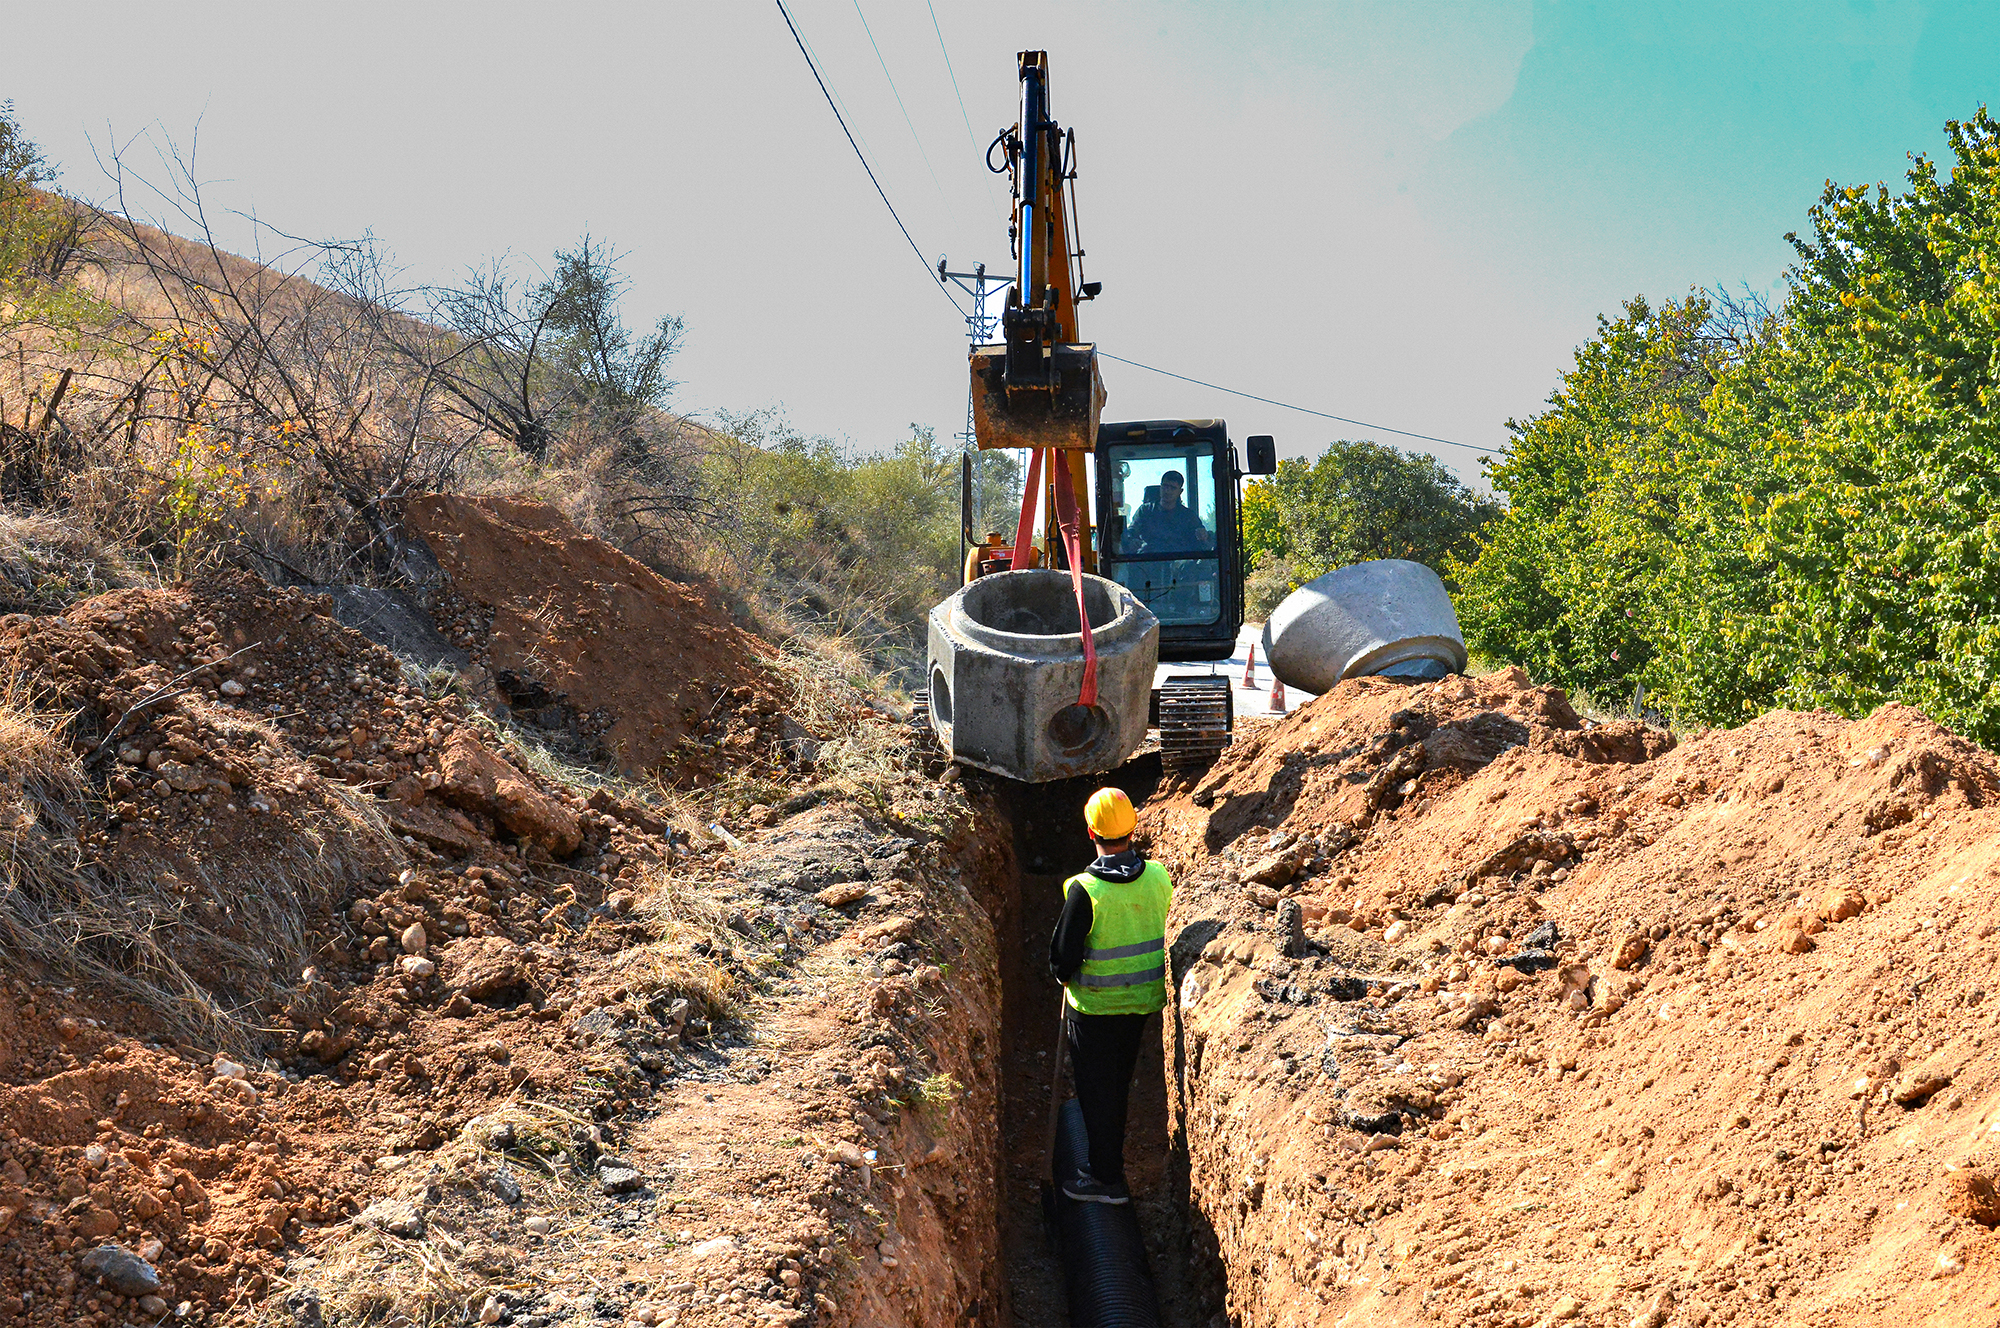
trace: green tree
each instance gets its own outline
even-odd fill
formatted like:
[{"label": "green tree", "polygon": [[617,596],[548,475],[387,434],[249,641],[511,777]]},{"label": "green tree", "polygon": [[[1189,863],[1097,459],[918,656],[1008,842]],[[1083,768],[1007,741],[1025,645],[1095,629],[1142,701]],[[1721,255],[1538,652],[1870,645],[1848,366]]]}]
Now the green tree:
[{"label": "green tree", "polygon": [[1473,493],[1431,455],[1406,453],[1374,442],[1339,440],[1332,443],[1311,463],[1296,458],[1282,462],[1271,483],[1279,530],[1266,546],[1277,556],[1291,559],[1300,582],[1355,562],[1388,558],[1411,559],[1444,571],[1453,556],[1471,553],[1474,534],[1501,510],[1496,500]]},{"label": "green tree", "polygon": [[1244,488],[1239,506],[1244,551],[1247,562],[1254,565],[1262,554],[1273,558],[1284,558],[1289,552],[1288,530],[1280,507],[1277,487],[1274,481],[1253,478]]},{"label": "green tree", "polygon": [[1434,458],[1368,442],[1333,441],[1316,460],[1285,458],[1270,479],[1254,481],[1245,488],[1240,506],[1246,564],[1246,613],[1254,619],[1268,614],[1289,592],[1313,577],[1352,563],[1383,558],[1402,558],[1422,562],[1447,575],[1453,559],[1471,554],[1474,534],[1500,513],[1497,501],[1471,492]]},{"label": "green tree", "polygon": [[38,324],[56,330],[73,330],[102,310],[69,280],[89,256],[90,212],[54,190],[55,172],[36,145],[21,133],[11,101],[0,102],[0,329]]},{"label": "green tree", "polygon": [[1724,337],[1731,313],[1718,320],[1706,295],[1656,306],[1640,297],[1627,302],[1618,319],[1599,318],[1598,336],[1581,348],[1544,414],[1508,425],[1514,436],[1507,456],[1488,471],[1492,485],[1509,496],[1507,511],[1478,535],[1476,561],[1460,553],[1450,568],[1461,625],[1479,648],[1575,686],[1626,692],[1640,679],[1659,646],[1658,616],[1668,610],[1674,582],[1692,551],[1683,541],[1690,478],[1716,451],[1705,432],[1705,400],[1745,339]]}]

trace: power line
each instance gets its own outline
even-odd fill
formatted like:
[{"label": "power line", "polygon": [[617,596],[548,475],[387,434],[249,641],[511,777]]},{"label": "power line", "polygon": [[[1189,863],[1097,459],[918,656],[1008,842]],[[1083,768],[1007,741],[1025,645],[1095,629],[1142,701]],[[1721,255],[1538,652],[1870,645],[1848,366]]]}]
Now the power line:
[{"label": "power line", "polygon": [[971,127],[969,117],[948,51],[934,7],[930,0],[926,0],[927,5],[942,56],[946,65],[949,77],[959,104],[969,141],[976,150],[979,146],[977,137]]},{"label": "power line", "polygon": [[951,217],[954,228],[958,225],[957,219],[928,155],[886,62],[858,0],[852,0],[854,8],[894,97],[940,198]]},{"label": "power line", "polygon": [[[968,137],[968,141],[976,153],[980,151],[981,145],[971,126],[969,116],[941,28],[931,0],[926,0],[927,5],[942,56],[956,97],[961,110],[961,114]],[[986,176],[986,191],[997,215],[999,211],[998,204],[992,193],[992,181],[990,171]]]},{"label": "power line", "polygon": [[[899,230],[928,273],[932,267],[908,231],[863,153],[807,47],[783,0],[775,1],[816,82],[857,157]],[[940,282],[936,287],[962,316],[965,311]]]},{"label": "power line", "polygon": [[[859,127],[857,122],[854,128],[854,139],[859,145],[864,155],[872,154],[872,148],[867,141],[865,130]],[[849,109],[839,94],[837,86],[830,80],[825,85],[843,116]],[[810,60],[815,63],[820,63],[821,59],[815,46],[809,39],[804,37],[802,30],[797,34],[804,43]]]},{"label": "power line", "polygon": [[1097,354],[1105,358],[1196,385],[1289,410],[1377,431],[1395,434],[1477,453],[1507,455],[1503,450],[1496,448],[1482,448],[1436,437],[1340,416],[1233,389],[1130,360],[1098,349]]}]

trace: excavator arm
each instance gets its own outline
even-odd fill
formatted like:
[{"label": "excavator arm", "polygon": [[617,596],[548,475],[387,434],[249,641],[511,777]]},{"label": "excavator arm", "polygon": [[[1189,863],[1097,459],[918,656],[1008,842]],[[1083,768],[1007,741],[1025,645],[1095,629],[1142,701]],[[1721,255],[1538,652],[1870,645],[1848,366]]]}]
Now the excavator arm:
[{"label": "excavator arm", "polygon": [[[1024,494],[1024,514],[1033,512],[1035,497],[1042,498],[1046,548],[1057,548],[1065,512],[1073,513],[1083,570],[1095,571],[1087,496],[1088,456],[1095,447],[1105,396],[1094,345],[1081,341],[1077,316],[1078,302],[1095,296],[1096,283],[1079,286],[1065,184],[1073,177],[1074,140],[1049,115],[1047,53],[1033,50],[1020,54],[1021,111],[1018,123],[1000,137],[1013,183],[1014,213],[1010,230],[1016,246],[1017,276],[1001,319],[1003,342],[973,347],[970,361],[974,435],[979,448],[1016,448],[1049,453],[1047,466],[1036,465],[1041,492]],[[1024,539],[1018,538],[1015,566],[1026,566]]]}]

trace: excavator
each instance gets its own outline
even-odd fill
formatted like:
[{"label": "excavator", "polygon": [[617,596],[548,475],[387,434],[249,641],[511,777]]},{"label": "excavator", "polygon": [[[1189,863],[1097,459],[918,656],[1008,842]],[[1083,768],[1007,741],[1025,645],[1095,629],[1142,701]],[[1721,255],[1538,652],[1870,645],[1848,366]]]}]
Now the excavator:
[{"label": "excavator", "polygon": [[[971,529],[971,457],[963,458],[960,521],[967,549],[962,584],[995,572],[1032,567],[1077,567],[1125,586],[1159,618],[1159,660],[1168,663],[1214,662],[1231,657],[1242,625],[1245,572],[1238,509],[1240,479],[1276,471],[1275,440],[1264,434],[1246,439],[1247,466],[1242,465],[1223,419],[1103,421],[1105,394],[1094,344],[1081,340],[1077,308],[1100,295],[1101,283],[1082,281],[1074,222],[1075,136],[1050,117],[1047,52],[1031,51],[1019,55],[1020,119],[988,147],[988,167],[1011,177],[1013,205],[1010,240],[1017,267],[1001,319],[1002,341],[971,348],[970,369],[973,433],[977,448],[1028,451],[1021,513],[1012,545],[1000,531],[977,540]],[[1234,716],[1228,678],[1207,672],[1168,677],[1154,693],[1151,720],[1160,730],[1163,758],[1171,768],[1209,764],[1228,742]]]}]

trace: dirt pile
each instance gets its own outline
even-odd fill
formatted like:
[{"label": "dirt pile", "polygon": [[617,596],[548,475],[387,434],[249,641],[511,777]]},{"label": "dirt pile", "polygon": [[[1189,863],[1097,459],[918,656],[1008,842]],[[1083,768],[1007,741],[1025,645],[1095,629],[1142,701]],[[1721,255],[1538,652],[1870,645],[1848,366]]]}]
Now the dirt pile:
[{"label": "dirt pile", "polygon": [[1422,686],[1353,681],[1242,742],[1200,785],[1147,807],[1141,821],[1179,877],[1167,1050],[1175,1130],[1190,1152],[1194,1199],[1216,1235],[1230,1278],[1232,1323],[1664,1324],[1993,1322],[2000,1305],[2000,1246],[1991,1186],[2000,1169],[2000,1008],[1992,998],[2000,905],[2000,775],[1994,758],[1899,706],[1860,721],[1784,711],[1680,743],[1636,725],[1585,726],[1560,694],[1509,672]]},{"label": "dirt pile", "polygon": [[[324,599],[225,575],[178,591],[113,591],[53,617],[0,619],[0,657],[44,710],[63,715],[79,778],[59,805],[45,795],[15,844],[60,840],[68,852],[35,858],[5,900],[10,963],[1,1142],[16,1279],[0,1271],[0,1307],[28,1322],[81,1322],[120,1303],[63,1257],[113,1235],[154,1260],[168,1294],[208,1315],[264,1292],[283,1267],[278,1251],[307,1228],[346,1217],[368,1180],[354,1174],[356,1105],[312,1091],[360,1081],[427,1098],[455,1070],[475,1102],[511,1093],[533,1073],[445,1053],[435,1073],[409,1044],[413,1011],[433,1003],[462,1018],[482,999],[517,1004],[525,992],[469,979],[468,949],[513,947],[522,973],[542,968],[517,947],[584,929],[625,855],[639,868],[670,853],[663,827],[638,808],[553,787],[480,746],[482,729],[458,699],[432,699],[401,678],[395,659],[326,616]],[[457,776],[472,751],[506,780],[485,789]],[[549,845],[575,854],[558,868]]]},{"label": "dirt pile", "polygon": [[[998,1302],[993,1191],[996,997],[990,927],[963,882],[999,868],[1003,839],[955,788],[918,777],[860,810],[841,783],[814,783],[815,750],[772,735],[716,749],[786,777],[795,797],[721,826],[509,745],[451,679],[413,669],[332,618],[330,599],[230,574],[171,590],[114,590],[53,616],[0,618],[0,655],[21,706],[0,717],[0,788],[12,875],[0,911],[7,942],[0,991],[0,1321],[42,1325],[140,1322],[331,1324],[466,1316],[514,1324],[655,1322],[920,1323],[960,1320]],[[778,730],[778,682],[751,670],[688,678],[726,740],[743,709]],[[861,703],[828,710],[857,732],[824,734],[829,760],[902,759],[887,722]],[[717,642],[681,625],[670,648],[643,640],[616,657],[699,660]],[[586,541],[564,546],[586,570],[613,561]]]},{"label": "dirt pile", "polygon": [[767,668],[773,648],[735,625],[699,591],[663,578],[603,541],[584,536],[556,509],[532,500],[430,496],[411,504],[408,524],[427,541],[450,580],[450,603],[439,616],[449,636],[490,673],[500,695],[525,722],[572,736],[590,756],[614,760],[628,775],[656,772],[685,787],[706,782],[813,738],[780,711],[781,690]]}]

